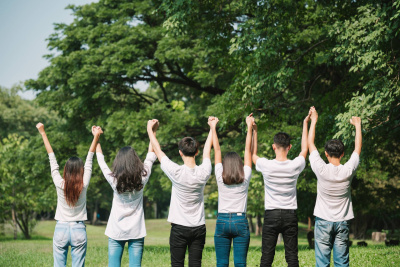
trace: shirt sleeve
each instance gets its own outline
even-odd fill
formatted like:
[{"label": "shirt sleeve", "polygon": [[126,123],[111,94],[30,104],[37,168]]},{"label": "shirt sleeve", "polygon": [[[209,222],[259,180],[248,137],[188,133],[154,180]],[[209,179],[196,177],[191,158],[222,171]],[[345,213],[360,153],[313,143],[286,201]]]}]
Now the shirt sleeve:
[{"label": "shirt sleeve", "polygon": [[63,179],[59,172],[59,166],[58,164],[54,153],[50,153],[48,154],[50,163],[51,171],[51,175],[54,183],[56,187],[63,188]]},{"label": "shirt sleeve", "polygon": [[91,178],[92,170],[93,159],[94,153],[89,151],[85,162],[84,170],[83,181],[84,187],[88,187]]},{"label": "shirt sleeve", "polygon": [[351,170],[353,174],[356,170],[359,164],[359,157],[358,153],[354,152],[353,152],[350,158],[345,164],[344,166],[349,169],[351,169]]},{"label": "shirt sleeve", "polygon": [[180,166],[172,161],[166,156],[163,156],[161,160],[161,168],[167,176],[172,182],[175,182],[177,173],[180,168]]},{"label": "shirt sleeve", "polygon": [[294,160],[296,164],[295,168],[297,173],[301,173],[304,169],[306,165],[306,162],[304,157],[303,156],[299,156],[294,159]]},{"label": "shirt sleeve", "polygon": [[112,174],[112,172],[105,161],[104,155],[101,153],[96,153],[98,163],[103,174],[106,179],[113,189],[117,188],[114,182],[114,177],[110,174]]},{"label": "shirt sleeve", "polygon": [[244,168],[244,176],[245,182],[249,183],[251,179],[252,169],[251,167],[245,165]]},{"label": "shirt sleeve", "polygon": [[268,160],[265,158],[258,158],[256,162],[256,170],[260,172],[263,172],[268,164]]},{"label": "shirt sleeve", "polygon": [[203,162],[202,163],[199,167],[201,168],[202,172],[202,178],[204,178],[204,181],[208,181],[209,177],[210,178],[212,171],[212,167],[211,160],[208,158],[203,158]]},{"label": "shirt sleeve", "polygon": [[144,167],[146,171],[146,176],[143,176],[142,178],[142,182],[144,186],[148,181],[151,174],[151,170],[153,165],[157,158],[156,154],[153,152],[148,152],[146,158],[144,162]]},{"label": "shirt sleeve", "polygon": [[322,175],[326,170],[326,164],[321,157],[318,151],[319,150],[315,150],[310,154],[309,158],[311,167],[313,171],[317,176],[318,179],[318,175]]},{"label": "shirt sleeve", "polygon": [[219,163],[215,165],[215,174],[217,182],[218,182],[222,183],[223,181],[222,175],[223,171],[223,167],[222,163]]}]

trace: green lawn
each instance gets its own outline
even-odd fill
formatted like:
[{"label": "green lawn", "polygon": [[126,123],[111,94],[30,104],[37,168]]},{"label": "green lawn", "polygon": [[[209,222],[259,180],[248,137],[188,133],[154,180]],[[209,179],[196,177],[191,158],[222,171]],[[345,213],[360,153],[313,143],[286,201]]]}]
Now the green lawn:
[{"label": "green lawn", "polygon": [[[14,241],[11,237],[11,232],[7,226],[6,229],[7,235],[0,237],[0,266],[52,266],[53,262],[52,255],[52,238],[55,225],[55,221],[42,221],[36,226],[32,240],[20,240]],[[143,258],[143,266],[170,266],[170,258],[168,242],[170,226],[166,219],[159,220],[146,220],[147,234]],[[351,266],[400,266],[400,247],[385,247],[382,243],[378,244],[369,243],[368,247],[358,247],[354,246],[350,248],[350,260]],[[95,226],[87,225],[88,245],[86,260],[86,266],[107,266],[107,248],[108,242],[107,238],[104,234],[105,226]],[[306,237],[306,225],[299,224],[300,231],[299,236],[299,256],[300,266],[315,266],[314,251],[308,249]],[[215,220],[207,220],[207,231],[206,246],[203,253],[203,266],[216,266],[214,246],[213,248],[213,237],[215,226]],[[261,237],[257,237],[252,235],[248,257],[248,266],[258,266],[261,254]],[[274,266],[287,266],[284,257],[283,243],[277,246],[273,267]],[[128,254],[125,250],[123,257],[123,266],[128,266]],[[71,266],[71,259],[69,253],[68,266]],[[233,260],[231,254],[231,266],[233,266]]]}]

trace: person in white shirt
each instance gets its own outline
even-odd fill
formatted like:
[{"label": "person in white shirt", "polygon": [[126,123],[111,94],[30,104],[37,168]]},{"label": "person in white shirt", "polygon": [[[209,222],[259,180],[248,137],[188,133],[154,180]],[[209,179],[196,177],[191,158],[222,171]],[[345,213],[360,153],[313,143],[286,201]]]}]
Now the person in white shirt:
[{"label": "person in white shirt", "polygon": [[216,125],[218,122],[218,118],[212,117],[208,120],[212,130],[215,159],[215,172],[218,188],[218,214],[215,231],[214,240],[217,263],[217,267],[228,266],[232,240],[233,243],[234,266],[247,266],[247,255],[250,239],[250,235],[248,223],[246,216],[248,189],[252,170],[251,147],[254,119],[251,114],[246,118],[246,122],[248,131],[246,137],[244,159],[244,166],[242,160],[236,152],[229,152],[225,154],[223,162],[221,158],[221,151],[216,130]]},{"label": "person in white shirt", "polygon": [[41,135],[50,160],[51,175],[57,191],[57,207],[55,217],[57,221],[54,233],[53,242],[53,250],[54,266],[66,266],[69,245],[71,249],[72,266],[84,266],[86,253],[87,241],[86,227],[83,221],[87,220],[86,201],[86,192],[90,181],[92,170],[92,161],[94,152],[101,133],[103,133],[100,127],[92,126],[92,132],[94,137],[84,166],[81,159],[77,157],[72,157],[66,162],[62,177],[59,172],[59,166],[52,148],[46,134],[42,123],[38,123],[36,126]]},{"label": "person in white shirt", "polygon": [[[106,179],[113,190],[113,201],[111,211],[105,233],[109,237],[108,248],[109,267],[116,267],[121,266],[121,261],[125,244],[128,243],[129,261],[129,266],[141,266],[144,243],[144,239],[146,232],[143,205],[143,190],[150,177],[152,165],[157,158],[150,143],[145,161],[142,163],[135,150],[129,146],[121,148],[114,159],[113,168],[113,172],[109,169],[104,157],[100,144],[97,145],[96,152],[98,163]],[[157,128],[153,128],[154,134]]]},{"label": "person in white shirt", "polygon": [[308,139],[310,155],[310,161],[311,167],[317,178],[317,198],[314,211],[315,221],[315,248],[316,266],[330,266],[331,251],[333,248],[333,258],[335,266],[349,266],[349,220],[354,218],[351,197],[350,185],[359,163],[359,156],[361,152],[362,143],[361,126],[361,118],[353,116],[349,123],[355,126],[356,131],[355,142],[355,148],[349,160],[343,166],[340,162],[344,154],[344,146],[341,140],[335,139],[327,141],[325,145],[325,154],[330,164],[326,164],[322,159],[314,143],[315,135],[315,130],[318,117],[317,112],[313,106],[311,109],[311,124]]},{"label": "person in white shirt", "polygon": [[155,153],[161,163],[161,168],[171,181],[172,185],[171,199],[168,220],[172,224],[170,238],[171,266],[184,266],[184,261],[187,248],[189,255],[189,266],[201,266],[202,256],[202,252],[204,247],[206,234],[203,193],[205,185],[210,177],[212,168],[210,158],[210,154],[212,142],[212,131],[210,130],[204,146],[203,155],[203,163],[197,167],[195,157],[198,153],[198,143],[193,137],[185,137],[178,143],[179,153],[183,160],[184,165],[179,165],[170,160],[161,149],[156,137],[152,129],[159,122],[155,119],[148,121],[147,131]]},{"label": "person in white shirt", "polygon": [[288,153],[292,146],[290,143],[290,136],[286,133],[280,132],[275,135],[272,147],[277,158],[270,160],[257,156],[257,128],[255,127],[253,132],[253,162],[256,166],[256,170],[262,173],[264,179],[265,189],[265,208],[264,221],[262,235],[262,254],[260,266],[271,266],[274,258],[277,240],[279,233],[282,233],[285,250],[285,256],[288,266],[299,266],[298,255],[298,228],[296,187],[298,177],[305,167],[308,148],[307,141],[308,124],[310,117],[310,111],[303,122],[303,126],[301,146],[301,151],[298,157],[293,160],[287,158]]}]

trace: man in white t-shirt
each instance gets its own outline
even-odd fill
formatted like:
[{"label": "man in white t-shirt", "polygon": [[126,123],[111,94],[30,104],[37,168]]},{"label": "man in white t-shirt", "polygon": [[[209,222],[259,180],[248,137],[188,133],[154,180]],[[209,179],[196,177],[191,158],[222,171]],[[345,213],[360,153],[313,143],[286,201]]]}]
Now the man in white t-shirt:
[{"label": "man in white t-shirt", "polygon": [[308,139],[311,167],[317,178],[317,198],[314,211],[315,221],[315,248],[316,266],[330,266],[331,251],[333,248],[333,258],[335,266],[349,266],[349,225],[348,221],[354,217],[352,206],[350,186],[353,177],[359,163],[359,156],[361,152],[362,141],[361,128],[361,119],[358,117],[352,117],[350,123],[355,126],[356,131],[355,142],[355,149],[350,158],[343,166],[340,162],[344,154],[344,145],[340,140],[334,139],[327,141],[325,145],[325,154],[330,164],[327,164],[323,161],[314,143],[315,135],[315,131],[318,115],[314,107],[311,107],[311,124]]},{"label": "man in white t-shirt", "polygon": [[269,160],[265,158],[261,158],[257,156],[257,127],[253,127],[253,161],[256,166],[256,170],[262,173],[264,178],[265,190],[265,207],[264,222],[262,234],[262,254],[260,266],[271,266],[274,258],[277,240],[279,233],[282,233],[285,249],[285,256],[288,266],[299,266],[298,255],[298,228],[296,187],[298,177],[305,167],[308,148],[307,143],[307,136],[309,117],[309,113],[303,122],[303,128],[301,146],[301,153],[293,161],[287,158],[288,153],[292,146],[290,143],[290,138],[288,134],[283,132],[277,133],[274,137],[273,149],[276,155],[275,159]]},{"label": "man in white t-shirt", "polygon": [[189,253],[189,266],[201,266],[203,248],[205,243],[206,231],[203,193],[205,185],[210,177],[212,169],[210,157],[212,142],[212,133],[211,128],[204,146],[203,155],[203,161],[201,165],[197,166],[195,161],[195,157],[198,153],[198,143],[193,137],[184,137],[179,143],[179,153],[185,165],[179,165],[170,160],[162,151],[153,131],[153,126],[159,122],[156,120],[149,120],[147,128],[148,134],[155,153],[161,163],[161,168],[171,181],[172,185],[171,199],[168,220],[171,224],[170,240],[171,266],[184,266],[185,255],[187,248]]}]

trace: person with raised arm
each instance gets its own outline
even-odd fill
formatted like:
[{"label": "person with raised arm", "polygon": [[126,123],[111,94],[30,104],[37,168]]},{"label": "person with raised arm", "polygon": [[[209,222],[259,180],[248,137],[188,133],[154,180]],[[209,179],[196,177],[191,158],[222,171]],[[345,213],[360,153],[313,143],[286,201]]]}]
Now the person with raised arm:
[{"label": "person with raised arm", "polygon": [[91,145],[84,165],[81,159],[77,157],[73,157],[69,158],[64,167],[63,176],[60,175],[59,168],[55,155],[46,134],[42,123],[38,123],[36,127],[41,135],[50,160],[51,175],[57,191],[57,207],[55,217],[57,221],[54,233],[53,242],[53,248],[54,266],[66,266],[69,245],[71,249],[72,266],[84,266],[87,246],[87,240],[86,227],[83,221],[87,220],[86,199],[86,193],[90,181],[92,170],[92,161],[95,149],[101,133],[103,133],[100,127],[92,126],[92,132],[94,137]]},{"label": "person with raised arm", "polygon": [[264,179],[265,189],[265,208],[264,221],[262,233],[262,254],[260,266],[271,266],[274,259],[276,245],[279,233],[282,233],[285,250],[285,258],[289,267],[294,266],[299,266],[298,255],[298,229],[297,206],[297,192],[296,187],[298,177],[305,167],[308,148],[307,140],[308,130],[308,124],[310,117],[310,111],[303,122],[301,149],[300,155],[291,161],[287,156],[292,146],[290,143],[290,136],[286,133],[280,132],[275,135],[272,147],[276,155],[275,159],[269,160],[265,158],[261,158],[257,156],[257,127],[253,132],[253,143],[252,156],[253,162],[256,166],[256,170],[262,173]]},{"label": "person with raised arm", "polygon": [[183,165],[179,165],[170,160],[161,149],[160,145],[153,130],[154,125],[158,124],[157,119],[148,120],[147,131],[154,151],[161,163],[161,168],[172,183],[171,199],[168,220],[171,224],[170,239],[169,239],[171,258],[171,266],[184,266],[186,250],[188,250],[189,256],[189,266],[201,266],[202,260],[202,254],[204,247],[206,235],[204,204],[204,198],[203,194],[205,185],[210,177],[212,169],[210,157],[212,142],[212,131],[210,129],[203,151],[203,161],[201,165],[197,166],[195,161],[195,157],[198,153],[198,143],[193,137],[185,137],[178,142],[179,153],[184,163]]},{"label": "person with raised arm", "polygon": [[313,106],[311,109],[311,123],[308,138],[310,156],[309,157],[311,167],[317,178],[317,198],[314,211],[315,221],[315,250],[316,266],[330,266],[331,252],[333,248],[333,258],[335,266],[349,266],[349,220],[354,218],[350,187],[352,179],[354,176],[359,163],[359,156],[361,152],[362,143],[361,126],[361,118],[353,116],[349,123],[355,126],[356,133],[355,140],[355,148],[349,160],[343,166],[340,162],[344,154],[344,145],[341,140],[333,139],[326,142],[325,147],[325,154],[330,164],[326,164],[320,155],[314,143],[315,137],[316,124],[318,119],[318,114]]},{"label": "person with raised arm", "polygon": [[247,256],[250,239],[250,235],[248,223],[246,216],[248,189],[252,172],[251,147],[254,119],[251,114],[246,118],[247,130],[244,158],[244,164],[239,155],[235,152],[227,152],[222,160],[220,147],[216,129],[218,118],[212,117],[208,120],[212,131],[215,160],[215,175],[218,187],[218,214],[214,236],[214,240],[217,263],[217,267],[229,266],[229,259],[232,241],[233,243],[234,266],[247,266]]},{"label": "person with raised arm", "polygon": [[[109,237],[108,246],[108,266],[113,267],[121,266],[121,261],[125,244],[128,243],[129,262],[129,266],[141,266],[144,244],[144,239],[146,235],[146,231],[143,204],[143,190],[149,179],[152,166],[157,158],[153,150],[151,143],[149,143],[148,153],[143,164],[136,152],[132,147],[128,146],[121,148],[114,159],[112,172],[109,168],[105,160],[100,144],[97,144],[96,153],[98,163],[107,181],[110,185],[113,191],[113,199],[111,211],[105,233]],[[155,135],[157,128],[157,124],[152,129]]]}]

